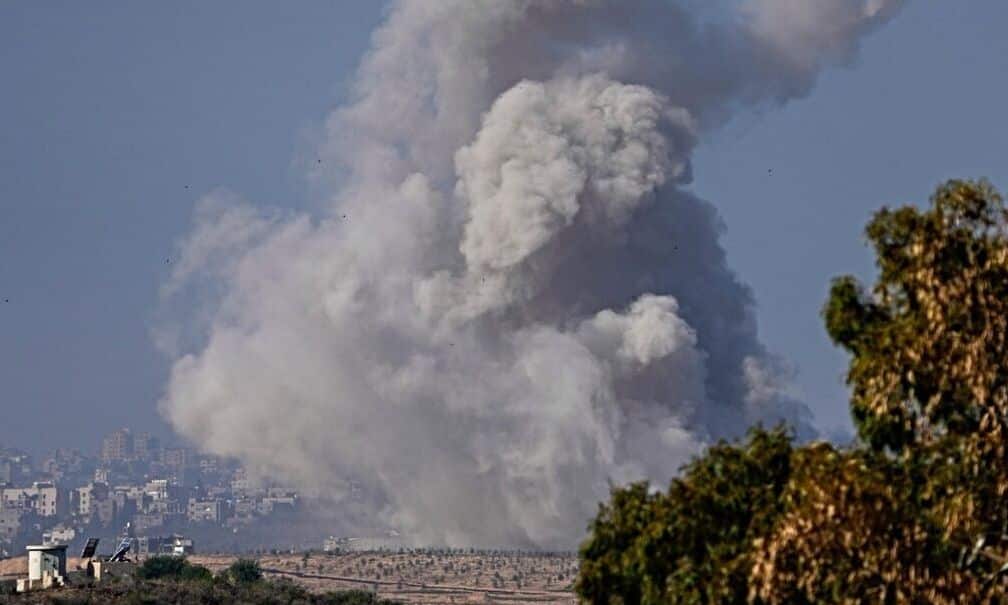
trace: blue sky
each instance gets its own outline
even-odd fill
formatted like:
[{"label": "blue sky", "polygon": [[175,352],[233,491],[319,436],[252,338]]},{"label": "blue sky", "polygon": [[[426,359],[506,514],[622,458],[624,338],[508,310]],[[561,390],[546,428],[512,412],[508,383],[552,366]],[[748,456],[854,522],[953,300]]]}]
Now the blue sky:
[{"label": "blue sky", "polygon": [[[306,207],[309,195],[296,160],[329,109],[336,105],[382,11],[376,2],[181,2],[165,3],[12,1],[0,4],[0,332],[0,443],[41,451],[60,445],[93,449],[106,428],[125,425],[168,433],[154,408],[165,384],[169,362],[154,349],[150,335],[174,242],[187,231],[195,199],[215,187],[227,187],[257,204]],[[720,207],[727,227],[724,241],[733,267],[754,289],[764,341],[798,368],[797,387],[825,427],[847,424],[844,355],[830,346],[817,316],[831,276],[847,271],[870,276],[871,260],[860,233],[871,212],[881,205],[924,200],[937,183],[952,176],[986,176],[1008,189],[1008,172],[1003,155],[1008,138],[1001,116],[1008,92],[1008,43],[1001,30],[1008,16],[1008,4],[994,0],[947,3],[923,0],[911,3],[895,21],[866,40],[858,65],[826,72],[811,96],[778,110],[742,116],[706,142],[695,157],[695,191]]]}]

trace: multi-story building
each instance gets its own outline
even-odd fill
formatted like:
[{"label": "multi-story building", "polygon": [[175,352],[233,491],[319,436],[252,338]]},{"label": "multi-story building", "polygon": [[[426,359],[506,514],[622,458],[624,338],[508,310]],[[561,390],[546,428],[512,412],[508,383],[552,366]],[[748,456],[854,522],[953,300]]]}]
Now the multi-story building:
[{"label": "multi-story building", "polygon": [[246,492],[250,489],[250,483],[248,479],[244,477],[239,478],[235,478],[230,481],[230,488],[233,493],[238,494],[242,494]]},{"label": "multi-story building", "polygon": [[95,503],[108,499],[109,491],[108,485],[104,483],[93,482],[76,489],[76,514],[82,517],[89,518],[94,512]]},{"label": "multi-story building", "polygon": [[147,494],[144,486],[136,485],[123,485],[114,487],[115,496],[122,502],[124,507],[132,505],[136,510],[141,511],[145,510],[146,504],[153,499]]},{"label": "multi-story building", "polygon": [[160,513],[152,513],[148,514],[138,514],[133,516],[132,525],[134,531],[141,534],[149,532],[150,530],[164,526],[165,522],[165,516]]},{"label": "multi-story building", "polygon": [[42,540],[44,545],[50,545],[67,544],[73,541],[77,534],[76,530],[72,527],[70,527],[60,524],[47,531],[43,532]]},{"label": "multi-story building", "polygon": [[103,439],[101,457],[104,463],[129,460],[134,458],[134,441],[133,436],[129,429],[123,428],[108,435]]},{"label": "multi-story building", "polygon": [[145,486],[145,491],[154,501],[165,500],[168,498],[169,490],[169,482],[165,479],[155,479],[147,482]]},{"label": "multi-story building", "polygon": [[205,475],[212,475],[217,473],[220,469],[220,461],[218,457],[214,456],[200,456],[198,463],[201,473]]},{"label": "multi-story building", "polygon": [[193,543],[192,539],[177,535],[171,536],[138,536],[135,543],[135,552],[139,555],[147,556],[156,555],[164,555],[185,556],[193,553]]},{"label": "multi-story building", "polygon": [[7,541],[13,541],[21,529],[22,519],[25,513],[19,509],[0,509],[0,542]]},{"label": "multi-story building", "polygon": [[0,490],[0,501],[4,509],[18,509],[31,510],[43,517],[53,517],[64,513],[68,507],[67,499],[63,497],[58,488],[53,483],[45,482],[34,482],[31,487],[7,488]]},{"label": "multi-story building", "polygon": [[249,498],[239,498],[234,501],[234,516],[237,521],[245,523],[253,521],[252,520],[258,512],[257,503],[255,499]]},{"label": "multi-story building", "polygon": [[188,512],[188,500],[183,501],[170,497],[167,499],[157,499],[153,500],[147,505],[146,512],[152,514],[156,513],[168,516],[175,516],[186,517]]},{"label": "multi-story building", "polygon": [[191,464],[193,456],[191,451],[185,448],[166,448],[162,450],[162,461],[165,466],[175,469],[186,468]]},{"label": "multi-story building", "polygon": [[218,524],[223,522],[224,518],[224,502],[219,499],[211,499],[205,500],[190,498],[188,505],[188,520],[195,523],[204,522],[214,523]]},{"label": "multi-story building", "polygon": [[0,450],[0,485],[4,485],[13,486],[18,485],[30,477],[32,470],[32,462],[31,457],[27,454],[18,450]]},{"label": "multi-story building", "polygon": [[76,450],[59,448],[43,461],[41,468],[42,474],[54,481],[62,482],[77,479],[92,472],[93,462]]},{"label": "multi-story building", "polygon": [[133,446],[133,453],[137,460],[146,461],[156,460],[160,454],[160,443],[157,438],[146,432],[141,432],[134,435]]},{"label": "multi-story building", "polygon": [[118,512],[117,501],[110,495],[100,500],[92,499],[91,507],[93,518],[103,525],[109,525],[115,519]]},{"label": "multi-story building", "polygon": [[18,475],[17,470],[13,462],[8,459],[4,458],[0,460],[0,485],[11,485],[15,482]]}]

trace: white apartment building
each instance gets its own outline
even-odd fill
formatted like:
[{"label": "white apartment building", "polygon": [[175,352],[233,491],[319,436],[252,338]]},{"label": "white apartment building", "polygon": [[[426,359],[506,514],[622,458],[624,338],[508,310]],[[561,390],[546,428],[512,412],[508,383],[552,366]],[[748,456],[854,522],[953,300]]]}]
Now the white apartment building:
[{"label": "white apartment building", "polygon": [[48,517],[55,516],[61,512],[65,498],[61,498],[58,488],[54,484],[46,482],[35,482],[31,487],[11,488],[0,489],[0,507],[7,509],[15,509],[34,510],[39,516]]}]

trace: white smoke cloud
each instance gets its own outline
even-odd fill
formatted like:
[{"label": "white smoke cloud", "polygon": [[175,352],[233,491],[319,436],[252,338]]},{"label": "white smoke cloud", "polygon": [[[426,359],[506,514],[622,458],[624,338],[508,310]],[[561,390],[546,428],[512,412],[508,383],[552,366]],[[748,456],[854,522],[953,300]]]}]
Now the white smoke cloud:
[{"label": "white smoke cloud", "polygon": [[808,92],[822,66],[852,60],[859,36],[890,15],[899,3],[880,0],[762,0],[724,7],[718,19],[699,24],[689,3],[660,0],[445,0],[394,3],[358,73],[353,100],[330,117],[315,180],[330,192],[325,206],[313,216],[262,214],[220,193],[202,206],[165,296],[176,297],[194,284],[211,295],[180,332],[202,331],[176,359],[161,409],[177,430],[210,452],[238,457],[259,473],[325,489],[339,499],[353,480],[372,498],[376,522],[393,525],[418,541],[453,545],[570,547],[578,541],[610,481],[668,480],[691,455],[715,438],[737,435],[752,422],[786,419],[808,432],[808,409],[788,395],[787,374],[757,339],[751,295],[728,268],[719,241],[721,225],[714,207],[681,189],[691,179],[690,153],[698,138],[741,106],[779,103]]},{"label": "white smoke cloud", "polygon": [[672,117],[663,99],[648,88],[615,84],[598,77],[547,83],[522,82],[500,96],[486,117],[474,143],[459,150],[456,157],[460,197],[468,202],[469,216],[461,248],[470,268],[503,269],[520,263],[582,215],[601,224],[623,224],[645,197],[672,176],[677,178],[685,172],[686,159],[681,149],[679,158],[673,160],[661,127],[663,121],[676,122],[688,131],[690,120],[686,111]]}]

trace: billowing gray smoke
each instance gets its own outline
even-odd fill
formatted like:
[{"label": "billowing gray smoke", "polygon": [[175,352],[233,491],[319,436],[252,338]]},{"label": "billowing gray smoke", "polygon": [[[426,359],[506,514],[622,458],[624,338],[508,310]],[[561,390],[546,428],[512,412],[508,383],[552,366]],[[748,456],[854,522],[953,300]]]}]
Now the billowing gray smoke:
[{"label": "billowing gray smoke", "polygon": [[377,503],[376,518],[425,543],[569,547],[579,539],[609,483],[645,477],[664,483],[694,453],[715,438],[737,435],[752,422],[786,420],[808,432],[807,408],[786,396],[787,375],[757,339],[750,292],[726,266],[716,209],[682,189],[691,179],[690,155],[699,138],[742,108],[772,106],[807,93],[822,67],[852,59],[859,37],[894,13],[894,0],[751,0],[745,3],[660,0],[404,0],[393,5],[357,75],[352,102],[331,114],[314,181],[331,192],[324,209],[313,216],[259,213],[221,193],[203,200],[166,296],[191,288],[210,295],[182,332],[200,331],[199,343],[177,356],[161,409],[177,430],[210,452],[237,457],[265,475],[324,488],[339,498],[352,480]]}]

